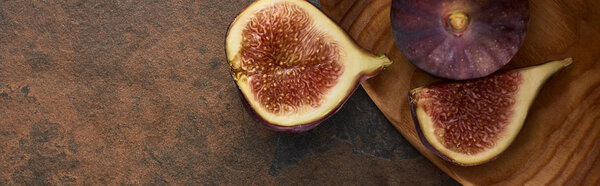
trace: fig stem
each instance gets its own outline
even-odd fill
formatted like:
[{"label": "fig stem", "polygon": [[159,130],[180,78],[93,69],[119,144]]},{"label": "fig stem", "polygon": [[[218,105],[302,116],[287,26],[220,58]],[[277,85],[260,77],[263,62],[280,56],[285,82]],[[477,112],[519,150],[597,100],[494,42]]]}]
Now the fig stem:
[{"label": "fig stem", "polygon": [[449,15],[451,16],[448,17],[451,28],[457,31],[461,31],[464,30],[469,22],[469,18],[468,15],[462,12],[456,12]]},{"label": "fig stem", "polygon": [[571,57],[569,57],[562,60],[563,67],[565,67],[570,66],[573,62],[573,58]]},{"label": "fig stem", "polygon": [[381,60],[382,60],[383,67],[387,67],[391,65],[392,63],[393,65],[393,61],[392,61],[384,54],[379,54],[377,57]]}]

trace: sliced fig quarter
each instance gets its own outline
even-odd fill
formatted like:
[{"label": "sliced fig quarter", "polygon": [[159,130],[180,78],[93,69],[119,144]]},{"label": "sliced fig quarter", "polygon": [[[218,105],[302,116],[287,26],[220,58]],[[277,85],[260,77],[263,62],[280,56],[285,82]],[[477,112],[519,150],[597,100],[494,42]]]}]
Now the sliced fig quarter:
[{"label": "sliced fig quarter", "polygon": [[391,20],[393,35],[400,50],[405,57],[418,68],[434,76],[448,79],[461,80],[483,77],[493,73],[509,62],[516,53],[524,40],[529,20],[529,10],[528,1],[523,0],[392,0]]},{"label": "sliced fig quarter", "polygon": [[440,157],[457,165],[468,166],[481,164],[493,160],[506,149],[513,142],[523,125],[530,107],[542,86],[550,76],[571,64],[573,59],[569,58],[563,60],[550,62],[541,65],[498,73],[482,78],[452,83],[432,85],[411,90],[409,100],[414,121],[418,133],[423,144],[429,149]]},{"label": "sliced fig quarter", "polygon": [[379,73],[382,69],[392,63],[386,56],[376,56],[361,48],[338,26],[317,8],[303,0],[259,0],[252,4],[239,14],[230,26],[226,40],[226,52],[233,76],[244,103],[250,112],[264,124],[270,128],[278,131],[297,132],[309,130],[328,118],[338,110],[357,87],[360,82]]}]

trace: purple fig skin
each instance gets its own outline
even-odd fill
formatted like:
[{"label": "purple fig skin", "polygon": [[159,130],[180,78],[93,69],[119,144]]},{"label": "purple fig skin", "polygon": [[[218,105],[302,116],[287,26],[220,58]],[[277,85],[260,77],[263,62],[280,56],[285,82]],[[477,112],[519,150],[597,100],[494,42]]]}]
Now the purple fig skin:
[{"label": "purple fig skin", "polygon": [[[527,1],[515,0],[484,0],[480,1],[460,0],[393,0],[391,13],[392,32],[398,48],[405,58],[421,70],[435,77],[456,80],[463,80],[483,77],[493,73],[508,63],[517,52],[524,40],[529,22],[529,5]],[[466,13],[468,17],[468,22],[463,30],[458,32],[448,30],[446,21],[452,12]]]},{"label": "purple fig skin", "polygon": [[237,89],[243,105],[248,113],[252,116],[260,123],[267,128],[274,131],[288,133],[298,133],[307,131],[312,129],[316,127],[324,121],[328,119],[338,112],[356,90],[360,84],[362,82],[375,76],[385,69],[382,67],[376,71],[371,74],[365,74],[361,76],[356,83],[356,85],[340,103],[337,107],[327,114],[321,119],[309,123],[292,126],[282,126],[271,123],[266,120],[255,111],[250,105],[247,99],[243,94],[236,84]]},{"label": "purple fig skin", "polygon": [[417,104],[418,104],[411,93],[410,92],[408,97],[411,110],[411,115],[414,122],[415,127],[420,140],[424,146],[436,155],[441,158],[454,165],[466,167],[471,166],[475,166],[483,164],[494,160],[498,158],[502,153],[495,157],[485,161],[480,162],[476,164],[462,164],[457,162],[441,153],[432,146],[426,139],[422,131],[416,112]]}]

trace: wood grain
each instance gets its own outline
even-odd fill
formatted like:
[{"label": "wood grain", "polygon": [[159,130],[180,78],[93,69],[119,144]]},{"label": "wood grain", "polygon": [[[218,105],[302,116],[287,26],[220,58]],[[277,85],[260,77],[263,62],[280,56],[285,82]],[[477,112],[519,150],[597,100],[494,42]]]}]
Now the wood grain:
[{"label": "wood grain", "polygon": [[575,61],[573,65],[554,76],[541,91],[530,111],[525,125],[514,143],[496,160],[483,165],[471,167],[460,167],[449,164],[428,151],[419,141],[410,114],[407,96],[410,89],[426,85],[439,80],[417,69],[405,59],[396,47],[391,33],[390,14],[391,0],[321,0],[323,10],[336,21],[363,47],[377,53],[386,53],[395,63],[378,76],[363,83],[363,87],[385,115],[411,144],[447,174],[466,185],[539,185],[543,184],[558,185],[599,185],[600,177],[600,21],[600,0],[530,0],[531,19],[527,35],[522,47],[513,59],[504,69],[510,69],[528,66],[566,57],[573,57]]}]

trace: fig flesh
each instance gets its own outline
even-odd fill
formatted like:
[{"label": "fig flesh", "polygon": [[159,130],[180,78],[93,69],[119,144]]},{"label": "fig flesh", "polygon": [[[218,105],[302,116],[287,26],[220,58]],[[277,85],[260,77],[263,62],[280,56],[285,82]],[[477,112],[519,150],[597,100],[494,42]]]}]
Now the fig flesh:
[{"label": "fig flesh", "polygon": [[429,149],[440,157],[457,165],[468,166],[481,164],[494,159],[506,149],[516,137],[524,123],[529,109],[538,92],[549,77],[572,63],[572,59],[568,58],[563,60],[550,62],[542,65],[498,73],[483,78],[451,83],[434,85],[413,89],[408,95],[414,122],[422,143]]},{"label": "fig flesh", "polygon": [[392,31],[398,47],[406,58],[420,69],[434,76],[456,80],[472,79],[486,76],[496,71],[509,62],[512,57],[516,54],[524,39],[529,19],[528,1],[518,0],[393,0],[391,12]]},{"label": "fig flesh", "polygon": [[273,130],[288,132],[299,132],[308,130],[316,126],[336,112],[357,87],[360,82],[379,73],[382,69],[392,63],[386,56],[376,56],[361,48],[339,27],[316,7],[303,0],[259,0],[252,4],[239,14],[230,26],[226,40],[226,52],[233,76],[244,103],[250,112],[254,115],[264,124]]}]

